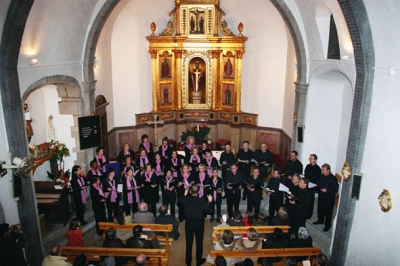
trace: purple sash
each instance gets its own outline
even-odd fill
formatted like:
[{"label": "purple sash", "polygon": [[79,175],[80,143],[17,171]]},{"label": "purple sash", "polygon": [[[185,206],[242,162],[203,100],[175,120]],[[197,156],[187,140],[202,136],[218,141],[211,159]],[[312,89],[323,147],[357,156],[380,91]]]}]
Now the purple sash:
[{"label": "purple sash", "polygon": [[95,156],[96,160],[96,161],[98,165],[98,166],[102,167],[100,169],[102,170],[99,170],[103,173],[105,173],[106,169],[105,164],[104,166],[100,166],[103,164],[102,163],[106,162],[106,159],[104,155],[101,156],[97,155]]},{"label": "purple sash", "polygon": [[183,178],[184,188],[185,190],[189,188],[188,176],[189,178],[190,174],[183,174],[185,173],[182,174]]},{"label": "purple sash", "polygon": [[198,155],[191,155],[190,159],[190,163],[194,162],[193,161],[193,160],[197,160],[195,161],[200,162],[200,156]]},{"label": "purple sash", "polygon": [[[133,203],[132,190],[130,190],[128,189],[132,188],[132,183],[131,185],[130,179],[127,175],[126,177],[126,183],[128,190],[127,195],[128,203],[128,204],[132,204]],[[135,196],[136,202],[137,204],[140,200],[139,198],[139,194],[138,192],[136,188],[135,190]],[[133,181],[135,189],[137,186],[137,185],[136,181],[134,177],[132,177],[132,181]]]},{"label": "purple sash", "polygon": [[162,155],[163,157],[166,156],[165,153],[168,147],[168,145],[162,145]]},{"label": "purple sash", "polygon": [[[82,204],[86,204],[87,198],[87,188],[82,189],[83,188],[79,188],[81,189],[80,193],[81,193],[81,198]],[[77,180],[78,183],[80,187],[84,186],[86,185],[84,180],[83,177],[80,176]]]},{"label": "purple sash", "polygon": [[[214,186],[216,189],[216,186],[218,182],[218,177],[217,179],[213,179]],[[214,195],[213,196],[215,202],[217,197],[217,192],[218,191],[214,190]]]},{"label": "purple sash", "polygon": [[100,184],[93,184],[93,187],[98,191],[99,195],[105,198],[106,198],[106,197],[102,189],[102,185]]},{"label": "purple sash", "polygon": [[146,182],[151,182],[152,172],[147,172],[146,170],[145,175],[146,178],[145,179]]},{"label": "purple sash", "polygon": [[147,153],[151,152],[150,151],[150,144],[148,141],[147,143],[143,142],[143,145]]},{"label": "purple sash", "polygon": [[199,173],[200,184],[201,184],[200,186],[199,197],[202,198],[204,194],[204,189],[203,184],[204,186],[203,182],[205,178],[205,172],[200,172],[202,173]]},{"label": "purple sash", "polygon": [[98,168],[97,171],[94,171],[94,169],[91,169],[92,174],[94,175],[101,176],[102,174],[100,170]]},{"label": "purple sash", "polygon": [[175,188],[170,188],[169,185],[170,181],[174,178],[171,176],[170,178],[166,177],[167,185],[167,190],[173,191],[172,190]]},{"label": "purple sash", "polygon": [[108,182],[111,188],[112,188],[110,198],[111,196],[110,201],[110,202],[114,202],[112,203],[116,202],[117,194],[115,184],[115,180],[108,180]]},{"label": "purple sash", "polygon": [[[177,164],[178,166],[178,161],[177,160],[179,159],[175,158],[172,158],[172,163],[175,169],[176,169]],[[173,177],[176,178],[177,176],[177,170],[173,171]]]},{"label": "purple sash", "polygon": [[161,160],[156,160],[156,167],[155,171],[157,175],[161,175],[162,171],[160,163],[161,163]]}]

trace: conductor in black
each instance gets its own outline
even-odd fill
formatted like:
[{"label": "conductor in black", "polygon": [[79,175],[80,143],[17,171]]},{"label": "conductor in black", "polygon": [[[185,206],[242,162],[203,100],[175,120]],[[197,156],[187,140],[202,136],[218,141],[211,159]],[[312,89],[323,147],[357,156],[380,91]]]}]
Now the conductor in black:
[{"label": "conductor in black", "polygon": [[185,190],[185,197],[181,197],[180,203],[184,209],[185,216],[186,220],[185,224],[186,242],[186,257],[185,259],[186,265],[191,265],[192,259],[192,255],[193,237],[196,236],[196,265],[201,265],[206,262],[206,258],[202,258],[203,248],[204,224],[205,218],[207,214],[212,214],[213,210],[212,200],[213,200],[212,196],[208,194],[207,201],[198,197],[199,189],[198,185],[193,185],[190,189],[191,196],[186,197],[188,190]]}]

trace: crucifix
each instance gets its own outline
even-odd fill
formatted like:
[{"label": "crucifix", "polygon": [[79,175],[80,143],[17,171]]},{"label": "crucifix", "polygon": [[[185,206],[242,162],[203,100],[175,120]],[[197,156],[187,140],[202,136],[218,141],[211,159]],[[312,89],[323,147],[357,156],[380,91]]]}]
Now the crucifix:
[{"label": "crucifix", "polygon": [[162,120],[158,120],[158,116],[159,115],[155,114],[152,116],[154,117],[154,121],[148,121],[147,124],[150,125],[154,124],[154,145],[157,146],[158,146],[158,139],[157,124],[162,124],[160,125],[164,124],[164,121]]}]

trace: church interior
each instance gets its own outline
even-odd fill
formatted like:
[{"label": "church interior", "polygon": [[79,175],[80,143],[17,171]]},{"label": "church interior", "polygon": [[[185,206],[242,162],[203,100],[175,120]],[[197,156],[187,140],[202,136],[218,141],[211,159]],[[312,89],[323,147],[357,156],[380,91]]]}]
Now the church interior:
[{"label": "church interior", "polygon": [[[398,102],[400,95],[400,41],[398,13],[400,9],[399,1],[349,0],[254,0],[250,1],[226,0],[2,0],[0,4],[0,107],[2,111],[0,118],[0,161],[10,165],[15,157],[25,158],[30,152],[30,147],[55,140],[69,148],[69,156],[63,158],[63,169],[67,170],[78,164],[86,172],[95,153],[95,148],[82,149],[79,121],[83,117],[98,117],[101,142],[107,158],[115,159],[126,142],[137,152],[142,134],[147,134],[153,144],[158,145],[165,135],[176,150],[182,149],[187,131],[207,131],[206,138],[214,151],[229,141],[234,151],[240,150],[243,141],[249,141],[251,150],[257,150],[264,141],[274,156],[275,162],[281,169],[293,150],[298,151],[298,159],[306,166],[310,154],[318,154],[318,164],[330,163],[332,173],[344,176],[340,186],[338,204],[327,254],[331,265],[395,265],[400,258],[399,252],[383,252],[399,247],[395,231],[399,215],[397,204],[400,200],[400,184],[388,161],[400,145],[398,134],[400,122]],[[15,196],[13,170],[9,169],[0,178],[0,223],[22,224],[28,241],[25,252],[29,265],[39,265],[48,252],[44,250],[34,182],[47,181],[51,165],[47,157],[35,166],[35,171],[27,178],[21,178],[21,195]],[[381,208],[379,199],[383,190],[390,191],[390,208]],[[349,167],[349,176],[341,171],[346,161]],[[27,119],[33,132],[26,131]],[[358,198],[352,198],[355,190]]]}]

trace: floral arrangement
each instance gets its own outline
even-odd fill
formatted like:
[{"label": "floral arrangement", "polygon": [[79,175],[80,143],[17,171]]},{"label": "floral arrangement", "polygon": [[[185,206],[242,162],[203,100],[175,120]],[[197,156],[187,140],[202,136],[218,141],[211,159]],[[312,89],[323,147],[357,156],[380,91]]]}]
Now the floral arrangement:
[{"label": "floral arrangement", "polygon": [[48,150],[50,154],[50,159],[51,173],[47,171],[48,176],[47,177],[51,180],[58,182],[60,182],[62,186],[66,184],[69,184],[70,170],[64,171],[64,157],[68,157],[70,156],[70,152],[68,148],[67,148],[65,144],[58,141],[54,141],[52,140],[48,149]]},{"label": "floral arrangement", "polygon": [[187,132],[182,132],[181,138],[181,142],[186,142],[186,141],[189,136],[193,136],[195,139],[196,144],[200,144],[206,137],[210,132],[210,127],[206,127],[204,123],[203,124],[201,127],[198,125],[195,126],[189,130],[185,131]]}]

